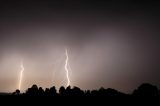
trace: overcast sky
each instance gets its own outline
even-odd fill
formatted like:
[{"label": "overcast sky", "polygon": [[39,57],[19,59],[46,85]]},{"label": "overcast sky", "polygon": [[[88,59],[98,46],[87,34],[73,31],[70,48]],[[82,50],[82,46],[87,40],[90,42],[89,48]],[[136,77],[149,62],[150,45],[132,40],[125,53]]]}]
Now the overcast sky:
[{"label": "overcast sky", "polygon": [[37,1],[33,2],[29,1],[15,1],[1,2],[0,5],[0,92],[11,92],[18,88],[19,77],[20,73],[20,62],[23,60],[24,69],[22,83],[22,90],[26,89],[32,85],[35,84],[44,88],[53,86],[54,84],[57,88],[62,85],[66,87],[66,73],[64,68],[65,62],[65,48],[67,48],[69,57],[69,63],[70,67],[69,74],[71,82],[71,86],[77,86],[83,89],[96,89],[102,86],[106,88],[114,88],[120,91],[127,92],[131,92],[142,83],[147,82],[151,83],[160,87],[160,39],[159,35],[160,21],[159,10],[160,4],[156,2],[145,1],[143,2],[115,2],[111,0],[111,2],[102,2],[90,1],[86,2],[82,1],[59,1],[55,2],[49,1]]}]

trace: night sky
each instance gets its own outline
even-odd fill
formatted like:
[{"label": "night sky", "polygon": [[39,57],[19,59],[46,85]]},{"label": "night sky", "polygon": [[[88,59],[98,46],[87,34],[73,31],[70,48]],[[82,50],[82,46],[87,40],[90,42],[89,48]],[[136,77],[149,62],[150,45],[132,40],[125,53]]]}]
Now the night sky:
[{"label": "night sky", "polygon": [[132,92],[136,87],[145,82],[151,83],[160,87],[160,3],[158,1],[142,0],[140,3],[139,0],[121,1],[111,0],[107,2],[102,1],[84,0],[54,0],[33,0],[35,1],[27,0],[10,0],[12,1],[5,0],[0,2],[0,92],[11,92],[18,88],[20,64],[23,59],[24,70],[22,82],[22,89],[23,91],[32,85],[35,84],[44,88],[53,86],[54,84],[58,89],[61,85],[66,86],[66,76],[64,66],[66,57],[65,56],[65,48],[67,48],[69,57],[70,72],[69,74],[71,82],[71,86],[77,86],[83,89],[97,89],[101,87],[109,88],[113,88],[123,92]]}]

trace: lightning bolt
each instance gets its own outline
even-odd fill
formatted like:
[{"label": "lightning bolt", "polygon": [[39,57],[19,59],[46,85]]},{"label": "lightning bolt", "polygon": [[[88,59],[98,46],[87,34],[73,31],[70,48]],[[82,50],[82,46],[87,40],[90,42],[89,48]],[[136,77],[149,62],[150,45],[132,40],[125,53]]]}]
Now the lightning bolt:
[{"label": "lightning bolt", "polygon": [[65,49],[65,53],[66,57],[65,64],[66,75],[67,81],[67,86],[71,85],[70,84],[69,72],[68,67],[68,61],[69,59],[67,49]]},{"label": "lightning bolt", "polygon": [[21,85],[23,76],[24,66],[23,67],[23,62],[22,61],[20,65],[21,69],[20,72],[19,85],[18,89],[19,87],[19,91],[21,89]]}]

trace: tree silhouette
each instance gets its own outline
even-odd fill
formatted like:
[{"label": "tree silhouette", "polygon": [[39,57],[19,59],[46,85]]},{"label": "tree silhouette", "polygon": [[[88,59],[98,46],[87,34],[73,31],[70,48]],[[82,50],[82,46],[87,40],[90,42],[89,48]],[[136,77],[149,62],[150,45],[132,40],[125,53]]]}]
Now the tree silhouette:
[{"label": "tree silhouette", "polygon": [[71,86],[68,86],[65,91],[65,95],[67,96],[71,96],[72,93]]},{"label": "tree silhouette", "polygon": [[20,95],[20,90],[18,88],[16,91],[11,94],[13,95]]},{"label": "tree silhouette", "polygon": [[42,87],[39,87],[38,93],[39,91],[38,95],[40,96],[44,96],[45,94],[45,93]]},{"label": "tree silhouette", "polygon": [[137,88],[139,89],[136,89],[133,93],[133,95],[138,96],[157,96],[158,94],[158,88],[157,87],[152,85],[148,83],[145,83],[141,85]]},{"label": "tree silhouette", "polygon": [[123,93],[111,88],[106,89],[102,87],[98,90],[86,90],[84,91],[80,89],[81,88],[74,86],[72,89],[71,86],[69,86],[66,88],[62,86],[59,88],[59,92],[58,94],[55,86],[50,87],[52,88],[47,88],[46,87],[45,92],[42,87],[37,88],[39,87],[38,86],[34,84],[32,87],[27,89],[25,93],[23,94],[20,93],[20,90],[17,89],[16,91],[12,93],[12,95],[16,95],[17,97],[17,95],[21,96],[19,95],[28,96],[41,96],[58,97],[64,97],[62,96],[67,97],[67,96],[70,97],[80,96],[83,97],[81,96],[90,97],[119,97],[132,96],[136,97],[138,96],[151,97],[155,96],[153,97],[159,97],[160,95],[160,90],[155,86],[148,83],[143,83],[145,84],[142,84],[135,90],[134,91],[132,94],[133,95]]},{"label": "tree silhouette", "polygon": [[63,95],[65,95],[65,87],[63,86],[61,86],[59,90],[59,94],[62,96]]},{"label": "tree silhouette", "polygon": [[76,87],[75,86],[72,90],[72,95],[75,96],[83,96],[84,94],[84,93],[80,88]]},{"label": "tree silhouette", "polygon": [[45,95],[48,96],[49,96],[50,91],[49,88],[46,88],[45,91]]},{"label": "tree silhouette", "polygon": [[34,84],[31,88],[28,88],[28,90],[26,92],[27,95],[34,96],[38,96],[39,93],[38,86]]},{"label": "tree silhouette", "polygon": [[50,96],[57,96],[57,92],[55,86],[54,86],[50,88],[49,93]]}]

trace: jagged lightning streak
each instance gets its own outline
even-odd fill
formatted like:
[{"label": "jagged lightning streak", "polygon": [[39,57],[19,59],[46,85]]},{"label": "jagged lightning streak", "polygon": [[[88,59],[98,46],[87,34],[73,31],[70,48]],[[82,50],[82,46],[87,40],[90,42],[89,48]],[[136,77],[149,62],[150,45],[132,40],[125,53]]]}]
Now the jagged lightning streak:
[{"label": "jagged lightning streak", "polygon": [[21,90],[21,86],[23,75],[24,68],[23,63],[24,62],[21,62],[20,66],[21,68],[20,73],[19,84],[19,88],[18,86],[19,90]]},{"label": "jagged lightning streak", "polygon": [[66,58],[65,63],[65,67],[67,80],[67,86],[71,85],[70,84],[69,72],[68,67],[68,59],[69,61],[67,49],[65,49]]}]

